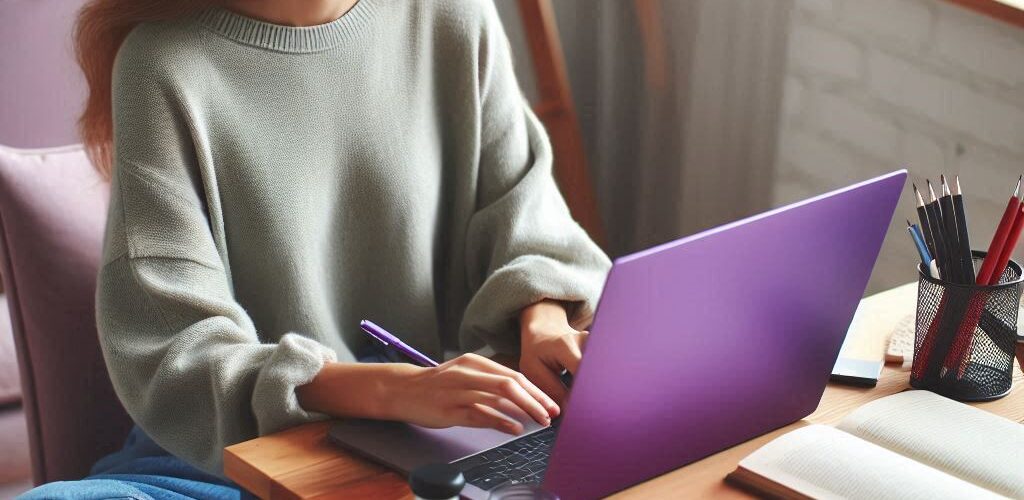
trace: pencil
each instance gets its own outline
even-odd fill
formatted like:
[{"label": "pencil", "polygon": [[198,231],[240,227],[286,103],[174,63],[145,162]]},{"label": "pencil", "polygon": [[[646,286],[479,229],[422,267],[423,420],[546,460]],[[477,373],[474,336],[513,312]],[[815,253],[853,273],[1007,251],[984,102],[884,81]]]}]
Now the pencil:
[{"label": "pencil", "polygon": [[962,276],[965,284],[975,283],[975,271],[969,236],[967,218],[958,174],[955,177],[955,191],[952,196],[952,203],[956,222],[958,243],[959,261]]},{"label": "pencil", "polygon": [[[925,338],[924,346],[926,350],[921,352],[919,375],[924,381],[936,381],[940,375],[945,361],[954,343],[960,319],[967,305],[961,301],[959,297],[943,293],[938,312],[932,321]],[[951,283],[962,283],[961,270],[959,262],[959,243],[957,238],[956,219],[953,209],[951,197],[944,175],[940,175],[942,194],[937,200],[929,180],[929,190],[940,218],[935,234],[937,246],[945,252],[943,278]]]},{"label": "pencil", "polygon": [[935,256],[935,245],[925,206],[924,200],[916,185],[912,183],[913,190],[917,201],[917,212],[919,217],[920,227],[924,237],[926,245],[931,255]]},{"label": "pencil", "polygon": [[965,281],[962,270],[956,218],[954,211],[951,193],[944,175],[940,175],[942,195],[939,199],[942,215],[942,226],[947,252],[947,265],[949,268],[949,275],[950,281],[957,283],[964,283]]},{"label": "pencil", "polygon": [[998,284],[1002,275],[1006,268],[1014,250],[1024,225],[1024,203],[1017,209],[1017,214],[1012,227],[1000,252],[1000,257],[990,278],[987,284],[992,285]]},{"label": "pencil", "polygon": [[1020,192],[1021,182],[1024,176],[1019,176],[1015,189],[1008,202],[1006,208],[988,248],[987,254],[977,275],[976,283],[980,285],[987,285],[991,279],[993,273],[1001,255],[1001,250],[1014,223],[1021,203],[1019,198]]},{"label": "pencil", "polygon": [[928,221],[934,238],[935,250],[934,256],[942,278],[946,280],[951,280],[948,266],[946,244],[943,235],[940,209],[939,204],[930,180],[926,180],[930,195],[930,200],[926,205]]},{"label": "pencil", "polygon": [[926,244],[918,226],[913,224],[907,219],[908,232],[911,236],[923,265],[923,269],[934,278],[939,279],[939,275],[933,259],[928,250]]}]

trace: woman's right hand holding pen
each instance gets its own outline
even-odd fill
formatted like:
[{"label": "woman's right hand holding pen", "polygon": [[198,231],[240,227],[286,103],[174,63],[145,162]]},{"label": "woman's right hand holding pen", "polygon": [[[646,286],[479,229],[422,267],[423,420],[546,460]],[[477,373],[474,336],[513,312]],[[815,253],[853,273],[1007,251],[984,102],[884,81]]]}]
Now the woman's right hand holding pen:
[{"label": "woman's right hand holding pen", "polygon": [[302,408],[335,416],[401,421],[434,428],[457,426],[493,428],[511,434],[520,434],[523,430],[522,424],[510,415],[524,413],[542,425],[548,425],[561,411],[556,403],[522,374],[479,355],[466,354],[435,367],[422,367],[401,363],[327,363],[311,382],[296,390]]}]

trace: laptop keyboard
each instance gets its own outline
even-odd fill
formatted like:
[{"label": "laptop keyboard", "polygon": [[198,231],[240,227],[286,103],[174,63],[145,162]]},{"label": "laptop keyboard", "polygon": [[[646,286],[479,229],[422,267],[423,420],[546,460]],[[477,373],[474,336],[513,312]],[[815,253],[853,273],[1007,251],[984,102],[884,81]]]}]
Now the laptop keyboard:
[{"label": "laptop keyboard", "polygon": [[556,435],[556,428],[551,426],[507,443],[503,445],[451,463],[461,470],[468,483],[486,491],[506,483],[542,483],[545,474],[551,449]]}]

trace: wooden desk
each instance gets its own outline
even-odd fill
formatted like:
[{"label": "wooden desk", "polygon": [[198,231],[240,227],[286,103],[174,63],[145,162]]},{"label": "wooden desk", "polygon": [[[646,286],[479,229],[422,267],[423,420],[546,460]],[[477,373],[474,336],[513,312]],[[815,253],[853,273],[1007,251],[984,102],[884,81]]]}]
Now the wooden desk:
[{"label": "wooden desk", "polygon": [[[326,439],[327,423],[313,423],[225,448],[224,465],[226,475],[246,489],[263,498],[412,498],[411,494],[400,474],[351,455],[330,444]],[[613,498],[715,497],[750,498],[747,494],[724,484],[723,479],[741,459],[774,438],[808,423],[834,424],[852,410],[869,401],[907,389],[908,371],[898,366],[886,366],[876,389],[865,389],[829,384],[816,411],[804,420],[721,452],[618,493]],[[889,332],[902,317],[913,310],[916,298],[916,284],[909,284],[866,298],[861,303],[858,319],[850,335],[852,340],[844,348],[845,356],[881,359]],[[1024,422],[1024,391],[1020,369],[1015,369],[1013,391],[1005,398],[976,406],[1019,422]],[[1024,358],[1024,350],[1018,347],[1017,360]]]}]

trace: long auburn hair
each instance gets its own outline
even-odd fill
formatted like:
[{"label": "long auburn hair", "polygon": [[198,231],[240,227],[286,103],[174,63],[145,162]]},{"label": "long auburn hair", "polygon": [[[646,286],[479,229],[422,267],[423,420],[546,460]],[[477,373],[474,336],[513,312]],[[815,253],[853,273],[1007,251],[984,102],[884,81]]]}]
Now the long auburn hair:
[{"label": "long auburn hair", "polygon": [[140,23],[178,19],[221,1],[215,0],[90,0],[79,12],[74,30],[75,57],[83,72],[88,88],[88,93],[84,108],[78,122],[79,132],[87,154],[96,169],[106,178],[110,177],[113,166],[112,74],[116,55],[127,35]]}]

